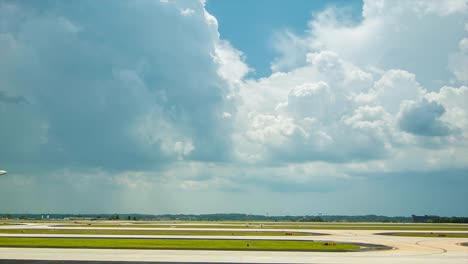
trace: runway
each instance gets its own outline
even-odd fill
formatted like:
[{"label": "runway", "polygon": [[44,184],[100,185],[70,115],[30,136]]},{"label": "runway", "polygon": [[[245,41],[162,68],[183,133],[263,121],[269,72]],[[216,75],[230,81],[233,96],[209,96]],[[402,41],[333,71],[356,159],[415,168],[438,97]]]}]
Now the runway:
[{"label": "runway", "polygon": [[[204,236],[143,236],[127,235],[123,236],[101,235],[54,235],[42,234],[33,236],[47,237],[57,236],[64,237],[109,237],[181,238],[252,239],[275,239],[326,240],[344,242],[379,244],[392,247],[392,250],[335,253],[329,252],[287,252],[243,251],[177,250],[140,250],[118,249],[78,249],[34,248],[0,248],[0,260],[46,260],[65,261],[69,260],[82,261],[104,261],[131,262],[135,263],[142,262],[164,263],[168,262],[191,263],[301,263],[375,263],[383,264],[404,263],[438,263],[446,263],[451,264],[468,263],[468,247],[459,245],[464,242],[468,242],[468,238],[451,238],[407,237],[375,235],[383,230],[301,230],[301,232],[325,233],[330,235],[324,236],[263,237],[249,236],[236,237]],[[385,232],[404,232],[400,230],[385,230]],[[239,231],[252,231],[252,229],[235,229]],[[32,236],[21,234],[11,235],[7,236]],[[159,227],[154,230],[161,230]],[[70,227],[62,227],[66,229]]]}]

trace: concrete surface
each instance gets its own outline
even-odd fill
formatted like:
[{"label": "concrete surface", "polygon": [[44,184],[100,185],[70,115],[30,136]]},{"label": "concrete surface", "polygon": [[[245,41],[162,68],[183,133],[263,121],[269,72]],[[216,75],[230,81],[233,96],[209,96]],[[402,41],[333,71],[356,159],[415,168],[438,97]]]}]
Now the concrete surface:
[{"label": "concrete surface", "polygon": [[[202,263],[212,262],[221,263],[376,263],[380,264],[407,263],[422,264],[439,263],[456,264],[461,263],[468,264],[468,247],[459,245],[464,242],[468,242],[468,238],[435,238],[390,236],[374,235],[384,231],[380,230],[317,230],[300,230],[331,234],[327,236],[258,237],[252,236],[233,237],[207,236],[125,236],[120,235],[116,237],[174,238],[186,238],[273,239],[309,239],[313,240],[380,244],[392,247],[394,250],[359,252],[336,253],[326,252],[263,252],[190,250],[138,250],[116,249],[62,249],[40,248],[0,248],[0,260],[49,260],[64,261],[68,260],[91,261],[117,261],[165,263],[163,262]],[[115,237],[106,235],[58,235],[62,237]],[[28,225],[37,228],[50,228],[50,226]],[[40,237],[52,237],[56,235],[40,235]],[[405,232],[398,230],[386,230],[383,232],[390,232],[394,231]],[[19,234],[15,236],[32,236]],[[234,229],[239,232],[244,229]],[[9,228],[7,225],[0,228]],[[185,230],[180,227],[176,230]],[[453,231],[459,233],[464,231]]]}]

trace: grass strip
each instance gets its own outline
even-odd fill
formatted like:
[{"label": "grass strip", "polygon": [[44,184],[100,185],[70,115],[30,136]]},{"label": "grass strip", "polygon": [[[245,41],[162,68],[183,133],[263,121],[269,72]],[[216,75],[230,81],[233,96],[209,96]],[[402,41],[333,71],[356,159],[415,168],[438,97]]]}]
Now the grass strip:
[{"label": "grass strip", "polygon": [[83,225],[77,224],[79,225],[59,225],[62,227],[111,227],[118,228],[116,227],[135,228],[173,228],[175,229],[180,228],[203,229],[209,228],[226,229],[258,229],[262,228],[267,229],[318,229],[341,230],[399,230],[436,231],[468,231],[468,225],[453,226],[435,225],[428,226],[422,225],[390,225],[386,226],[378,225],[345,225],[347,224],[337,225],[269,225],[265,224],[261,226],[259,225],[240,225],[236,226],[220,225],[131,225],[99,224],[93,224]]},{"label": "grass strip", "polygon": [[106,230],[94,229],[88,228],[90,229],[0,229],[0,233],[9,234],[77,234],[100,235],[182,235],[215,236],[297,236],[324,235],[319,233],[295,232],[265,231],[221,231],[199,230],[190,231],[180,230],[111,230],[113,229]]},{"label": "grass strip", "polygon": [[281,240],[228,240],[182,239],[100,239],[62,238],[0,238],[0,247],[33,247],[56,248],[102,248],[125,249],[181,249],[190,250],[194,249],[199,250],[239,250],[262,251],[266,250],[270,251],[351,251],[360,249],[358,245],[328,242],[299,241]]}]

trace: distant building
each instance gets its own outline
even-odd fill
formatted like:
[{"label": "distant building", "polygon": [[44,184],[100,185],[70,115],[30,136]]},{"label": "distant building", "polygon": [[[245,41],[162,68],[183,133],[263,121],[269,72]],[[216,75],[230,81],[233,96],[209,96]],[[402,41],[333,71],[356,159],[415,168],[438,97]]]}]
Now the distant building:
[{"label": "distant building", "polygon": [[437,221],[440,217],[438,216],[432,215],[428,215],[420,216],[412,215],[412,219],[414,223],[429,223]]}]

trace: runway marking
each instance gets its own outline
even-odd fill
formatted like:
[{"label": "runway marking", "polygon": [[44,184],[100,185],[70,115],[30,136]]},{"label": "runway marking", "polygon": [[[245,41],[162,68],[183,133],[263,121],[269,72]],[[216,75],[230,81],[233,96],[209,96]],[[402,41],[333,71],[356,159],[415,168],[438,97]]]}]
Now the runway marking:
[{"label": "runway marking", "polygon": [[414,244],[421,246],[435,249],[440,250],[442,251],[440,252],[424,254],[422,255],[426,255],[443,254],[447,252],[447,250],[446,249],[432,246],[420,244],[423,242],[429,241],[431,240],[420,240],[422,241],[418,241]]}]

